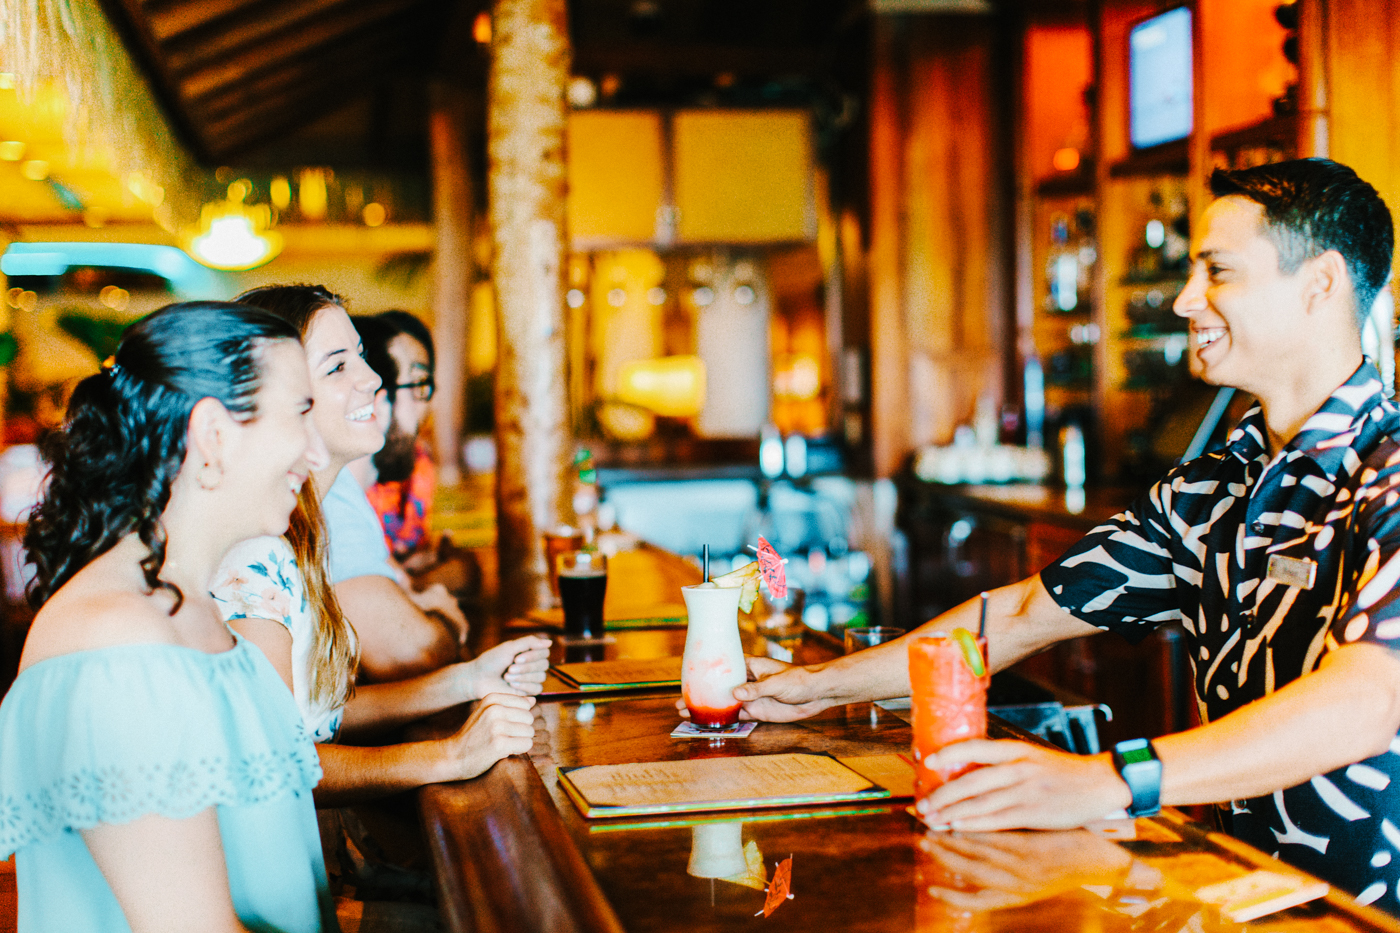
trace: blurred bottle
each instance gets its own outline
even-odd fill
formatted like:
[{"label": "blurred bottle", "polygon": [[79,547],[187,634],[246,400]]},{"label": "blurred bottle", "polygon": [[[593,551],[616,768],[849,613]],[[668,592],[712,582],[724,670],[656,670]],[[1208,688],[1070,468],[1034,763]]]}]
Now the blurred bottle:
[{"label": "blurred bottle", "polygon": [[1076,424],[1071,423],[1065,426],[1060,433],[1064,484],[1070,489],[1083,490],[1087,477],[1087,469],[1085,440],[1082,429]]},{"label": "blurred bottle", "polygon": [[590,451],[584,448],[579,450],[575,457],[574,465],[577,471],[572,498],[572,506],[576,517],[575,526],[582,532],[586,546],[594,544],[598,527],[598,511],[600,498],[597,477],[597,471]]}]

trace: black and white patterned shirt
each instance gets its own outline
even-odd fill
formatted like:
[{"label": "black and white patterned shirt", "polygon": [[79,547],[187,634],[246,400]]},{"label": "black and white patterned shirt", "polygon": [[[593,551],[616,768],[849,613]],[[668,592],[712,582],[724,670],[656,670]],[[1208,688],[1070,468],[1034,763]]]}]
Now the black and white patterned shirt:
[{"label": "black and white patterned shirt", "polygon": [[[1223,449],[1176,467],[1128,510],[1095,529],[1040,575],[1056,602],[1077,618],[1137,642],[1161,623],[1178,622],[1185,628],[1202,721],[1213,721],[1315,669],[1322,654],[1340,644],[1365,641],[1400,649],[1400,428],[1400,411],[1384,397],[1378,371],[1366,361],[1271,462],[1259,407],[1246,414]],[[1233,835],[1394,914],[1400,912],[1400,744],[1398,737],[1387,752],[1268,796],[1233,802],[1221,815]]]}]

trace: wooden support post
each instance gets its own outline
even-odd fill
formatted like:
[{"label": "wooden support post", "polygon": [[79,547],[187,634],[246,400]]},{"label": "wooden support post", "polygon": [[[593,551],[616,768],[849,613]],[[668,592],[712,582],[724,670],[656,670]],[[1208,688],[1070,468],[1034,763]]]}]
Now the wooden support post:
[{"label": "wooden support post", "polygon": [[913,448],[951,442],[956,426],[971,423],[981,397],[999,408],[1003,386],[1002,344],[1007,338],[1009,240],[999,215],[1008,211],[996,125],[1000,103],[992,80],[994,24],[986,18],[876,15],[870,113],[871,232],[870,249],[872,416],[874,475],[890,477],[902,469]]},{"label": "wooden support post", "polygon": [[871,425],[875,476],[888,477],[897,473],[910,446],[908,364],[909,347],[904,324],[904,268],[902,247],[905,237],[903,186],[906,126],[903,47],[902,22],[887,16],[876,16],[875,21],[870,127],[871,223],[869,272],[871,332]]},{"label": "wooden support post", "polygon": [[1299,69],[1298,107],[1300,118],[1299,123],[1298,156],[1303,157],[1328,157],[1330,153],[1329,103],[1328,70],[1326,66],[1327,34],[1326,12],[1322,0],[1297,0],[1298,21]]},{"label": "wooden support post", "polygon": [[472,245],[473,211],[472,177],[466,140],[467,104],[464,90],[445,83],[432,85],[429,126],[435,234],[432,289],[436,359],[436,392],[433,405],[434,427],[440,482],[451,486],[460,480],[466,405],[473,257]]},{"label": "wooden support post", "polygon": [[512,612],[544,604],[550,599],[541,534],[568,514],[572,444],[568,421],[564,312],[566,86],[570,61],[565,0],[494,0],[492,56],[488,95],[489,210],[494,248],[493,275],[498,317],[499,352],[496,382],[497,520],[502,606]]}]

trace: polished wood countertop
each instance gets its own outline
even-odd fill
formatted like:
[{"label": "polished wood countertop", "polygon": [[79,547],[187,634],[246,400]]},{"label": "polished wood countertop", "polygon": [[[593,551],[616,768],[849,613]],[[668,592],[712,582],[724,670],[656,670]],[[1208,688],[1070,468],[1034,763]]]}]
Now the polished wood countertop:
[{"label": "polished wood countertop", "polygon": [[[513,933],[600,931],[732,930],[759,923],[776,930],[923,931],[1182,931],[1395,931],[1400,923],[1335,891],[1322,900],[1241,926],[1189,896],[1196,888],[1262,867],[1291,871],[1267,856],[1170,811],[1129,825],[1135,838],[1112,840],[1096,832],[956,834],[926,831],[904,811],[909,800],[723,813],[585,820],[557,784],[558,767],[802,751],[854,756],[908,751],[912,729],[898,715],[864,703],[840,708],[795,724],[760,724],[748,739],[672,739],[669,734],[679,722],[673,691],[664,694],[561,697],[538,704],[536,746],[529,757],[507,759],[476,780],[423,788],[419,797],[446,921],[450,930]],[[559,659],[669,656],[681,653],[683,628],[620,631],[604,646],[555,648]],[[792,898],[762,918],[765,894],[756,884],[707,877],[730,870],[743,849],[760,858],[767,879],[778,861],[791,857]],[[650,550],[631,560],[629,573],[650,574],[650,592],[659,580],[691,582],[695,570],[671,555]],[[833,642],[816,634],[782,642],[802,662],[833,654]],[[994,722],[994,735],[1013,735],[1011,727]],[[751,633],[750,651],[764,647]],[[628,581],[610,577],[609,590]]]},{"label": "polished wood countertop", "polygon": [[1113,487],[1091,487],[1077,493],[1060,486],[1026,483],[998,484],[966,484],[948,485],[931,483],[909,476],[903,480],[906,488],[919,494],[935,496],[957,506],[1020,521],[1037,521],[1086,533],[1129,506],[1147,488]]}]

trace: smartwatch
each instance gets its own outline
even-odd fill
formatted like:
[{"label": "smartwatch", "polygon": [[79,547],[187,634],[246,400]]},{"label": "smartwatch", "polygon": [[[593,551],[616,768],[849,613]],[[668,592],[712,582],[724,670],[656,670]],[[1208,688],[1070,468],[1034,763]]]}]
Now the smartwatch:
[{"label": "smartwatch", "polygon": [[1112,750],[1112,761],[1119,775],[1128,787],[1132,795],[1132,804],[1126,809],[1130,817],[1152,816],[1160,811],[1160,800],[1162,765],[1150,740],[1139,738],[1118,743]]}]

